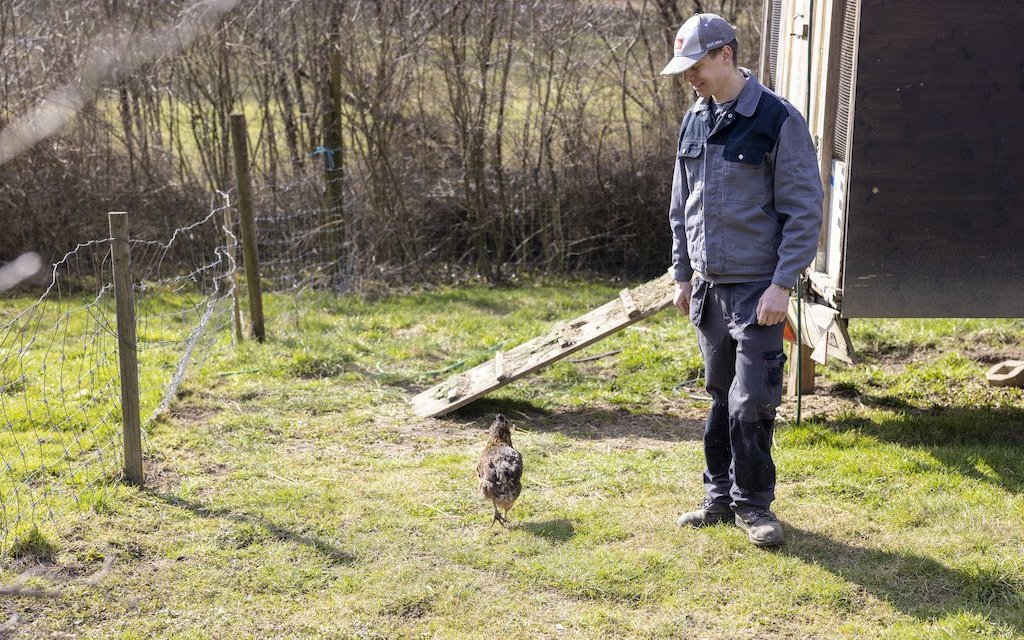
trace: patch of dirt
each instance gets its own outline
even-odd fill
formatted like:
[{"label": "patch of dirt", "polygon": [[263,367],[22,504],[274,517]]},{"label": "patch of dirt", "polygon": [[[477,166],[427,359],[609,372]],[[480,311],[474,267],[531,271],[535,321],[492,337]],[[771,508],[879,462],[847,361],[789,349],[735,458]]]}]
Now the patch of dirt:
[{"label": "patch of dirt", "polygon": [[221,412],[221,408],[198,403],[186,402],[182,403],[174,402],[168,410],[168,415],[178,421],[195,423],[203,421]]},{"label": "patch of dirt", "polygon": [[520,427],[528,430],[555,431],[577,438],[589,440],[600,440],[617,449],[655,448],[669,447],[683,441],[700,442],[703,433],[706,409],[691,407],[689,403],[681,402],[674,409],[685,409],[684,413],[663,413],[637,414],[615,409],[601,409],[563,413],[551,416],[541,421],[528,421]]},{"label": "patch of dirt", "polygon": [[[687,400],[672,400],[662,397],[651,408],[651,413],[634,413],[611,406],[588,408],[584,410],[566,410],[552,413],[506,408],[501,409],[511,420],[516,431],[531,432],[557,432],[578,439],[600,444],[611,450],[669,449],[681,442],[699,442],[702,437],[707,407],[694,406]],[[414,420],[411,424],[422,433],[429,433],[431,442],[441,437],[448,444],[483,444],[494,412],[484,411],[477,414],[464,412],[439,419]]]},{"label": "patch of dirt", "polygon": [[392,333],[397,338],[412,338],[421,336],[426,333],[426,327],[423,325],[414,325],[416,326],[398,329]]},{"label": "patch of dirt", "polygon": [[242,393],[237,396],[237,399],[241,401],[248,401],[268,397],[273,393],[269,391],[259,390],[250,390]]},{"label": "patch of dirt", "polygon": [[201,471],[208,476],[219,477],[227,475],[233,468],[229,465],[220,461],[209,461],[201,465]]},{"label": "patch of dirt", "polygon": [[143,460],[147,486],[161,492],[172,493],[176,491],[181,485],[183,478],[179,472],[172,467],[163,459],[156,459],[147,457]]},{"label": "patch of dirt", "polygon": [[[838,393],[832,393],[826,385],[820,385],[814,394],[804,394],[801,399],[801,418],[831,419],[865,406],[857,394],[852,393],[844,387],[838,387]],[[796,420],[797,406],[797,400],[795,396],[785,396],[777,412],[777,421],[790,422]]]},{"label": "patch of dirt", "polygon": [[964,348],[964,355],[985,365],[995,365],[1007,360],[1024,360],[1024,347],[1016,347],[1008,345],[1000,347],[994,347],[986,345],[970,344]]}]

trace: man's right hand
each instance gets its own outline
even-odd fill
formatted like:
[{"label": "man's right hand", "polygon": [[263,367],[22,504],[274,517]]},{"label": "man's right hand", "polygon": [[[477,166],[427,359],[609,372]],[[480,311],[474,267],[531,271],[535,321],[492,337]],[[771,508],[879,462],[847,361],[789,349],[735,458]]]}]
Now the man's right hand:
[{"label": "man's right hand", "polygon": [[684,315],[689,315],[691,301],[693,288],[691,282],[680,282],[676,281],[675,292],[673,303],[675,307]]}]

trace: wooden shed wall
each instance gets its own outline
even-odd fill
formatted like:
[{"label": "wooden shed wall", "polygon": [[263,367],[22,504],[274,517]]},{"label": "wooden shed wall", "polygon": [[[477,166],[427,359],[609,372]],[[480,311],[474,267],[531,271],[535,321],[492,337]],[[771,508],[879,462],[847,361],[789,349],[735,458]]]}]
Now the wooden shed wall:
[{"label": "wooden shed wall", "polygon": [[863,0],[860,9],[860,30],[850,162],[842,312],[845,317],[1024,317],[1024,1],[992,0],[976,5],[956,0]]}]

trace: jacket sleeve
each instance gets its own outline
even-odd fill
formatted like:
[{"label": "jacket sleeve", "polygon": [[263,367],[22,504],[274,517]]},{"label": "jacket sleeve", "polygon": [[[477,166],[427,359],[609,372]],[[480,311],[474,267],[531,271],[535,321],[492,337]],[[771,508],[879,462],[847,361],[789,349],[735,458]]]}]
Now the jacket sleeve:
[{"label": "jacket sleeve", "polygon": [[685,227],[685,207],[690,193],[681,159],[678,152],[679,143],[677,138],[677,147],[674,159],[674,169],[669,216],[673,239],[672,248],[672,275],[674,280],[678,282],[687,282],[691,280],[694,272],[690,263]]},{"label": "jacket sleeve", "polygon": [[816,254],[822,219],[823,194],[817,156],[806,122],[798,112],[790,108],[790,114],[782,126],[774,153],[774,201],[775,207],[782,220],[782,238],[778,253],[779,260],[771,282],[791,290],[795,286],[799,275],[810,265]]}]

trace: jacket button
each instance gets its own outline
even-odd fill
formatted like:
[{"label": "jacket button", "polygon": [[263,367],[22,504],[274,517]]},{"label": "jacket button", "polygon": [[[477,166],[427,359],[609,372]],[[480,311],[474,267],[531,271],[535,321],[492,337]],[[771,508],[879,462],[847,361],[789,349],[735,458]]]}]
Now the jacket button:
[{"label": "jacket button", "polygon": [[743,154],[739,154],[738,157],[739,160],[743,160],[744,159],[744,155]]}]

